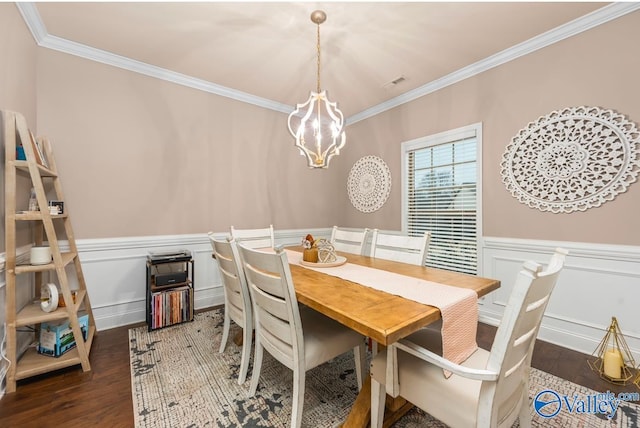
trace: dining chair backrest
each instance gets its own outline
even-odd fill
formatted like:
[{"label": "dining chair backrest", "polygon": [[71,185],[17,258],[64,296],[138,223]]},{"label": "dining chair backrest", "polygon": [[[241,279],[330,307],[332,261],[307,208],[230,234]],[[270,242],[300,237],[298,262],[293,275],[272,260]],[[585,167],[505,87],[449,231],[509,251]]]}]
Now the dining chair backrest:
[{"label": "dining chair backrest", "polygon": [[252,250],[241,243],[239,247],[247,278],[253,304],[256,326],[260,326],[256,331],[257,339],[265,349],[280,362],[292,370],[298,369],[300,363],[304,363],[304,350],[300,316],[286,253],[282,251],[275,254]]},{"label": "dining chair backrest", "polygon": [[224,352],[230,329],[230,320],[232,320],[243,329],[242,357],[238,380],[240,384],[244,383],[247,374],[252,340],[253,322],[253,312],[250,295],[236,242],[230,237],[224,240],[216,239],[211,231],[208,235],[213,249],[213,254],[218,264],[224,288],[225,308],[223,331],[219,353]]},{"label": "dining chair backrest", "polygon": [[360,230],[348,230],[342,229],[337,226],[333,226],[330,241],[336,251],[346,252],[348,253],[362,255],[367,236],[369,229],[365,228]]},{"label": "dining chair backrest", "polygon": [[422,266],[424,266],[427,256],[431,233],[426,231],[422,236],[414,236],[380,233],[377,229],[373,229],[369,257],[379,258]]},{"label": "dining chair backrest", "polygon": [[254,229],[237,229],[232,226],[230,228],[231,236],[239,243],[251,248],[271,248],[275,247],[275,241],[273,224],[268,226],[270,227]]},{"label": "dining chair backrest", "polygon": [[240,244],[239,248],[252,300],[255,319],[255,346],[253,371],[249,393],[252,397],[257,391],[262,365],[264,350],[284,365],[293,371],[293,385],[291,419],[291,428],[300,428],[302,424],[306,372],[348,351],[353,351],[358,389],[362,387],[365,358],[364,338],[359,333],[307,306],[299,305],[296,296],[287,254],[281,245],[275,248],[275,252],[253,249]]},{"label": "dining chair backrest", "polygon": [[522,380],[528,378],[533,350],[544,313],[568,252],[558,247],[544,271],[541,265],[532,261],[525,262],[522,269],[519,273],[505,309],[502,319],[496,333],[487,364],[486,369],[500,374],[497,382],[483,382],[480,392],[480,404],[478,408],[478,426],[489,426],[489,421],[499,421],[514,412],[517,416],[520,401],[513,397],[527,397],[528,382]]},{"label": "dining chair backrest", "polygon": [[248,288],[244,272],[241,265],[236,243],[233,239],[220,240],[210,236],[214,254],[217,261],[221,275],[225,293],[225,300],[228,300],[228,306],[225,304],[230,313],[231,319],[240,325],[245,315],[251,316],[251,302]]}]

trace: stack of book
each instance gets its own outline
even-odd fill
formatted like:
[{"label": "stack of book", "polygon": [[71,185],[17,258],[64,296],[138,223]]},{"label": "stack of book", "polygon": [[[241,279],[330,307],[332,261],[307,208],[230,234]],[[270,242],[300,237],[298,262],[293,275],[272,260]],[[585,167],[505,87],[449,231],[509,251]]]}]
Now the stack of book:
[{"label": "stack of book", "polygon": [[151,328],[154,329],[164,327],[193,319],[193,289],[186,285],[172,289],[169,291],[152,293],[151,298]]}]

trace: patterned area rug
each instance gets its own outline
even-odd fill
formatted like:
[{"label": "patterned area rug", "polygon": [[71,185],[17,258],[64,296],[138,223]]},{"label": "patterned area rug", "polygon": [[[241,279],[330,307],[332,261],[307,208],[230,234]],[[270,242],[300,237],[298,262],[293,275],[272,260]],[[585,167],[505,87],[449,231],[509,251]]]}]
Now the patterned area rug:
[{"label": "patterned area rug", "polygon": [[[195,321],[151,332],[144,327],[129,330],[131,370],[135,426],[139,428],[184,427],[289,427],[291,414],[292,372],[274,359],[266,351],[258,390],[255,397],[248,397],[249,380],[243,385],[236,384],[241,350],[230,340],[224,353],[218,354],[221,337],[223,318],[221,309],[195,315]],[[337,427],[344,421],[357,395],[356,379],[352,354],[346,354],[307,373],[302,426],[307,427]],[[548,389],[569,397],[573,412],[563,408],[553,418],[544,418],[533,412],[533,427],[639,427],[639,405],[622,402],[611,421],[604,414],[578,413],[578,408],[588,410],[584,405],[580,407],[578,402],[599,393],[534,369],[531,380],[531,397]],[[395,424],[395,428],[447,427],[421,410],[414,409]],[[552,404],[542,409],[548,417],[553,408]],[[232,323],[230,338],[240,330]],[[551,401],[548,395],[540,397],[544,401]]]}]

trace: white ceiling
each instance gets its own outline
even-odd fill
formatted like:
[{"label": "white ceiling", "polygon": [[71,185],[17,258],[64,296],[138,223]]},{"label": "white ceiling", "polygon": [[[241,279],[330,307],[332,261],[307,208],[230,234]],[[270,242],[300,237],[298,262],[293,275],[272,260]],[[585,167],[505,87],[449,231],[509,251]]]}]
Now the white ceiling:
[{"label": "white ceiling", "polygon": [[[28,25],[41,46],[72,53],[170,80],[284,111],[305,100],[316,85],[316,26],[308,18],[313,10],[322,9],[328,14],[327,21],[320,26],[322,59],[321,84],[347,117],[356,120],[401,100],[427,93],[430,85],[444,85],[584,30],[616,16],[615,4],[587,2],[304,2],[217,2],[183,3],[76,2],[70,3],[45,2],[41,3],[17,3]],[[397,85],[388,84],[399,77],[406,79]],[[624,13],[632,9],[628,4]]]}]

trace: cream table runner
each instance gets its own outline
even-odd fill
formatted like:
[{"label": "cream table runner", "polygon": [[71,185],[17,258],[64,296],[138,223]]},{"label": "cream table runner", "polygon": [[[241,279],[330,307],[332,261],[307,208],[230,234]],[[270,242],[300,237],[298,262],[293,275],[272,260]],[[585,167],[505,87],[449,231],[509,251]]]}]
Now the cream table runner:
[{"label": "cream table runner", "polygon": [[478,319],[477,293],[469,289],[437,283],[395,273],[350,263],[335,267],[327,267],[317,268],[301,265],[302,253],[285,249],[289,262],[307,268],[405,298],[424,304],[436,307],[441,311],[442,323],[443,357],[457,364],[467,359],[477,348],[476,336]]}]

